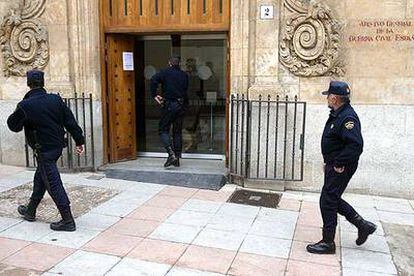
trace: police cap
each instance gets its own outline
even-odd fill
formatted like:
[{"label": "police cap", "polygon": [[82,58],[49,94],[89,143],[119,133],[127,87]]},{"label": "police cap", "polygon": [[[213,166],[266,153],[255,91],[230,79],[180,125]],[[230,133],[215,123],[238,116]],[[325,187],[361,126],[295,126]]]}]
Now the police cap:
[{"label": "police cap", "polygon": [[323,91],[322,94],[323,95],[327,95],[331,94],[345,96],[350,95],[350,90],[348,85],[346,82],[338,81],[331,81],[330,84],[329,88],[327,91]]}]

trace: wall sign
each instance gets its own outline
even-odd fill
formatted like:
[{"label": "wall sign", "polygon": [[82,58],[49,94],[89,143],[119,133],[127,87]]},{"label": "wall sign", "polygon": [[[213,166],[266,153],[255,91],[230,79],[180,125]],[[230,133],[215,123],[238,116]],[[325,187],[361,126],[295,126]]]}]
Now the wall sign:
[{"label": "wall sign", "polygon": [[123,70],[126,71],[134,71],[134,65],[133,52],[123,52]]},{"label": "wall sign", "polygon": [[260,19],[274,19],[274,6],[272,5],[264,5],[260,6]]}]

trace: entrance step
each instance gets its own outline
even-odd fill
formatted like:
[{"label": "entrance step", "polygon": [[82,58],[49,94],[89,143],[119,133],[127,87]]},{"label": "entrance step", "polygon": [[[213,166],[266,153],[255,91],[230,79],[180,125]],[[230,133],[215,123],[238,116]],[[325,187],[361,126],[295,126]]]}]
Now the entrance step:
[{"label": "entrance step", "polygon": [[163,166],[165,159],[161,158],[139,158],[137,160],[105,165],[99,169],[103,171],[107,178],[119,179],[132,181],[168,185],[202,189],[219,190],[227,181],[227,170],[224,161],[218,160],[207,160],[185,159],[180,160],[180,168],[171,167],[166,169]]}]

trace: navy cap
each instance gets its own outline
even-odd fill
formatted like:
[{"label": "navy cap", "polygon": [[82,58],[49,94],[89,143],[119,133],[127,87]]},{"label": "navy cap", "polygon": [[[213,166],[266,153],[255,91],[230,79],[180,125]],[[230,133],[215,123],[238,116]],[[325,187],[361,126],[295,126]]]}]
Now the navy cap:
[{"label": "navy cap", "polygon": [[350,90],[348,85],[346,82],[338,81],[331,81],[330,84],[328,91],[326,91],[322,92],[322,95],[327,95],[332,94],[339,95],[343,96],[350,95]]},{"label": "navy cap", "polygon": [[27,75],[27,82],[28,84],[31,83],[43,84],[44,82],[44,72],[37,70],[31,70],[26,73]]}]

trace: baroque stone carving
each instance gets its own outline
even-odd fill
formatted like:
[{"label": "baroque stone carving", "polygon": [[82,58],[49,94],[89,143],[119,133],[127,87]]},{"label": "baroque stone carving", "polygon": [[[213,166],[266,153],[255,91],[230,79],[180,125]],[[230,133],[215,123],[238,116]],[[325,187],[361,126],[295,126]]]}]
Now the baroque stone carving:
[{"label": "baroque stone carving", "polygon": [[0,27],[0,44],[5,63],[4,72],[6,76],[24,76],[27,71],[33,69],[44,69],[49,60],[49,54],[48,33],[46,28],[39,19],[45,10],[46,0],[20,0],[18,4],[13,7],[3,21]]},{"label": "baroque stone carving", "polygon": [[287,20],[284,32],[281,41],[279,50],[281,63],[291,71],[294,75],[308,77],[330,75],[341,76],[345,73],[343,64],[340,58],[341,48],[341,34],[342,28],[340,22],[335,19],[330,9],[324,4],[316,1],[296,0],[284,0],[284,5],[292,14]]}]

